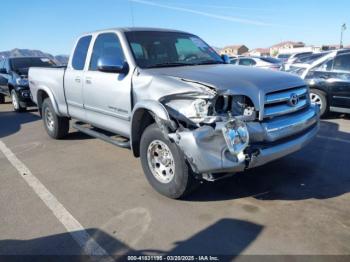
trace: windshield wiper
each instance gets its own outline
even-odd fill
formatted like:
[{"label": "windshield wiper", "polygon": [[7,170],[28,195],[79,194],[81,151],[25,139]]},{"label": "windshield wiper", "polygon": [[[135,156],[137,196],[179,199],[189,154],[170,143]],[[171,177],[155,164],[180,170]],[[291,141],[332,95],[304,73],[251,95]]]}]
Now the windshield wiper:
[{"label": "windshield wiper", "polygon": [[193,65],[188,63],[174,62],[167,62],[165,63],[160,63],[149,66],[146,68],[153,68],[168,67],[180,66],[184,66]]},{"label": "windshield wiper", "polygon": [[202,61],[195,64],[196,65],[203,65],[218,64],[224,64],[224,62],[220,61],[206,60],[207,61]]}]

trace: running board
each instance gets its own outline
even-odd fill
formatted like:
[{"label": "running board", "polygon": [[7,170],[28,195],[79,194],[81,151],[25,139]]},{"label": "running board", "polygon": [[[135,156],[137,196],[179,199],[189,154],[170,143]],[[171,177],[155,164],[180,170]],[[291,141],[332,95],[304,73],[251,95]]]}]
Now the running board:
[{"label": "running board", "polygon": [[91,128],[84,126],[88,124],[81,122],[78,121],[73,124],[73,127],[81,132],[93,137],[97,138],[114,145],[120,147],[125,148],[129,148],[130,150],[130,141],[127,139],[121,136],[118,137],[124,139],[124,141],[121,141],[113,138],[101,132],[94,130],[93,127]]}]

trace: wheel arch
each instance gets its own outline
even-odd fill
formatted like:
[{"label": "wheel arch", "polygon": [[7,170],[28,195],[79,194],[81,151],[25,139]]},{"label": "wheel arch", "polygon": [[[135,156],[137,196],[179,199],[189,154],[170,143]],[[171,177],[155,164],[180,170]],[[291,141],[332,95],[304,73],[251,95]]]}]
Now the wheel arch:
[{"label": "wheel arch", "polygon": [[42,113],[41,110],[43,102],[46,98],[48,98],[52,101],[51,102],[56,114],[60,116],[61,115],[59,112],[57,104],[54,96],[51,91],[47,88],[46,88],[43,87],[38,89],[36,97],[37,101],[37,105],[39,110],[40,115]]},{"label": "wheel arch", "polygon": [[171,121],[168,113],[164,106],[160,103],[156,101],[149,100],[143,101],[136,104],[132,112],[131,127],[130,137],[131,141],[131,148],[135,157],[140,157],[140,147],[141,137],[144,130],[150,125],[156,122],[164,121],[168,122]]}]

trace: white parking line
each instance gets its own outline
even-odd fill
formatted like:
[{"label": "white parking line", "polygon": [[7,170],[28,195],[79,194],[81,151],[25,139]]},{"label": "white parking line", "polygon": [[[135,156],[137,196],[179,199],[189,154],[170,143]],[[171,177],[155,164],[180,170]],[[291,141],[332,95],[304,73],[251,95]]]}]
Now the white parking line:
[{"label": "white parking line", "polygon": [[86,231],[83,227],[56,198],[31,172],[25,165],[24,163],[20,161],[10,149],[0,140],[0,149],[12,165],[16,168],[18,172],[39,197],[53,213],[71,235],[73,238],[83,250],[86,255],[95,256],[108,256],[108,254]]},{"label": "white parking line", "polygon": [[341,142],[348,143],[350,143],[350,141],[348,140],[343,139],[335,137],[330,137],[319,135],[317,135],[318,138],[330,140]]}]

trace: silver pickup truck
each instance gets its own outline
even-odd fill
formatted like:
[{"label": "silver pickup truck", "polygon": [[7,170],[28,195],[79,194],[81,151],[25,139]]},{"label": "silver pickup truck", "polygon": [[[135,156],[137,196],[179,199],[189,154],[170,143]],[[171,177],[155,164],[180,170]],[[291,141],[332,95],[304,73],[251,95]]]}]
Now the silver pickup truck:
[{"label": "silver pickup truck", "polygon": [[77,41],[66,68],[29,68],[29,82],[32,98],[39,108],[47,133],[57,140],[68,134],[70,120],[75,119],[74,127],[83,132],[119,146],[131,148],[134,157],[140,157],[144,172],[150,184],[160,193],[170,198],[180,198],[187,194],[202,180],[212,181],[251,168],[259,166],[297,151],[307,144],[317,134],[319,123],[319,108],[310,103],[308,87],[301,78],[290,74],[227,64],[226,57],[221,57],[200,38],[192,34],[180,31],[144,28],[118,28],[84,34]]}]

